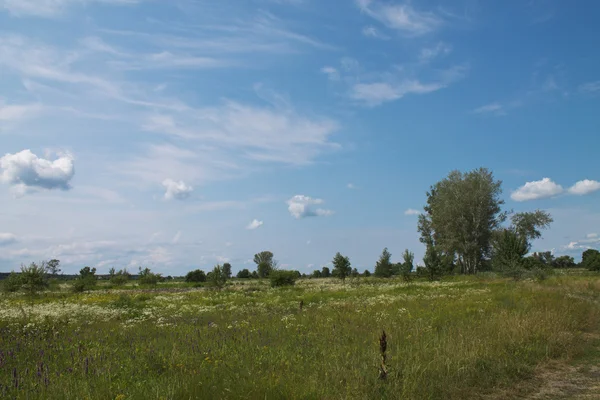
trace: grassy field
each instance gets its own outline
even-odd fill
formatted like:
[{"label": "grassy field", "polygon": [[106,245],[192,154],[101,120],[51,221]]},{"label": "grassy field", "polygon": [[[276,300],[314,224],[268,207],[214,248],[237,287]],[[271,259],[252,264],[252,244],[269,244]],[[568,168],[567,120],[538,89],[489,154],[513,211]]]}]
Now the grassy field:
[{"label": "grassy field", "polygon": [[[221,291],[171,285],[154,289],[101,289],[78,295],[56,289],[32,300],[18,294],[0,294],[0,398],[37,399],[183,399],[208,398],[285,399],[447,399],[481,398],[498,392],[509,393],[513,385],[529,380],[538,366],[551,361],[581,357],[589,347],[587,337],[600,328],[600,275],[569,275],[560,273],[542,282],[530,281],[515,282],[491,277],[451,277],[439,282],[415,282],[407,284],[395,279],[355,278],[344,283],[334,279],[302,279],[293,287],[271,289],[266,281],[235,281]],[[387,335],[387,380],[378,379],[380,358],[378,337],[384,329]]]}]

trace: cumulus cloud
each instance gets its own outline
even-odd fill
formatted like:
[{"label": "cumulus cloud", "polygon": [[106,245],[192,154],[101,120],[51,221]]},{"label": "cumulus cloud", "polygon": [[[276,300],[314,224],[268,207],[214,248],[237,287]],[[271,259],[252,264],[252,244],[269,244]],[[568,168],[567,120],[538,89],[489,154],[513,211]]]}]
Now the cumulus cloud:
[{"label": "cumulus cloud", "polygon": [[17,240],[15,235],[11,233],[1,233],[0,231],[0,246],[8,245],[16,242]]},{"label": "cumulus cloud", "polygon": [[579,195],[586,195],[596,191],[600,190],[600,182],[592,180],[585,179],[577,182],[571,187],[567,190],[570,194]]},{"label": "cumulus cloud", "polygon": [[52,161],[47,159],[40,158],[33,153],[28,149],[14,154],[8,153],[4,156],[0,158],[0,169],[2,173],[0,176],[0,182],[11,185],[13,191],[17,196],[21,196],[29,192],[41,189],[45,189],[50,190],[54,189],[67,190],[71,189],[70,181],[73,177],[75,172],[74,165],[74,159],[72,155],[67,153]]},{"label": "cumulus cloud", "polygon": [[409,208],[403,213],[406,215],[418,215],[422,213],[420,211],[415,209]]},{"label": "cumulus cloud", "polygon": [[176,199],[177,200],[186,200],[191,194],[194,188],[181,181],[175,181],[171,179],[166,179],[161,183],[166,189],[164,196],[165,199],[170,200]]},{"label": "cumulus cloud", "polygon": [[526,201],[547,198],[563,193],[564,189],[549,178],[544,178],[541,180],[524,183],[526,184],[512,192],[511,197],[514,201]]},{"label": "cumulus cloud", "polygon": [[313,206],[318,205],[323,203],[323,199],[314,199],[308,196],[302,195],[296,195],[287,201],[288,206],[288,210],[294,218],[299,219],[307,217],[322,216],[326,216],[330,215],[334,212],[326,209],[318,208],[313,208]]},{"label": "cumulus cloud", "polygon": [[258,228],[263,225],[263,221],[260,221],[256,219],[255,219],[249,223],[246,227],[246,229],[251,230],[257,229]]}]

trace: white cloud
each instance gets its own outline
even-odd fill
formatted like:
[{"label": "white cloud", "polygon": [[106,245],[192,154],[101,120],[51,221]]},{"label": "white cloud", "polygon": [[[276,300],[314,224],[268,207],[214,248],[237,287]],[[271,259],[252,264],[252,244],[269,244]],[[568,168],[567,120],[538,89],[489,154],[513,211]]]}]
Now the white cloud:
[{"label": "white cloud", "polygon": [[489,114],[504,115],[505,113],[503,105],[500,104],[496,102],[494,103],[488,104],[477,108],[473,110],[474,113],[481,114]]},{"label": "white cloud", "polygon": [[326,66],[322,68],[321,67],[321,72],[327,75],[328,79],[335,81],[339,80],[340,76],[339,71],[335,68],[330,66]]},{"label": "white cloud", "polygon": [[588,82],[580,85],[579,88],[580,91],[583,92],[591,93],[600,91],[600,81],[594,81],[592,82]]},{"label": "white cloud", "polygon": [[436,15],[430,12],[424,12],[416,10],[409,4],[395,4],[374,0],[357,0],[358,7],[365,13],[390,28],[398,30],[410,36],[414,36],[426,34],[436,30],[441,26],[443,21]]},{"label": "white cloud", "polygon": [[511,198],[515,201],[526,201],[546,198],[555,196],[564,192],[563,188],[548,178],[544,178],[541,180],[524,183],[526,184],[511,193]]},{"label": "white cloud", "polygon": [[[39,115],[43,108],[40,104],[22,104],[18,105],[14,104],[3,104],[0,98],[0,121],[5,122],[17,121],[21,120]],[[1,133],[1,127],[0,130]]]},{"label": "white cloud", "polygon": [[16,236],[14,234],[10,233],[4,233],[0,232],[0,246],[3,246],[15,243],[17,240]]},{"label": "white cloud", "polygon": [[417,80],[408,80],[398,84],[394,84],[386,82],[368,83],[356,83],[351,89],[350,98],[364,102],[367,106],[376,106],[385,102],[397,100],[408,94],[424,94],[433,92],[441,89],[446,86],[441,83],[422,83]]},{"label": "white cloud", "polygon": [[4,156],[0,158],[0,169],[2,173],[0,176],[0,182],[12,185],[12,189],[16,196],[21,196],[31,191],[42,189],[50,190],[55,189],[67,190],[71,189],[70,181],[73,177],[75,172],[74,165],[74,159],[72,155],[67,153],[52,161],[43,158],[39,158],[28,149],[14,154],[8,153]]},{"label": "white cloud", "polygon": [[577,182],[571,187],[568,190],[569,193],[575,195],[586,195],[594,192],[600,190],[600,182],[592,180],[585,179]]},{"label": "white cloud", "polygon": [[598,234],[596,233],[590,233],[586,235],[586,238],[589,239],[593,239],[598,238]]},{"label": "white cloud", "polygon": [[438,57],[449,54],[452,50],[452,46],[442,42],[439,42],[436,46],[429,48],[423,48],[419,55],[419,60],[422,62],[429,62]]},{"label": "white cloud", "polygon": [[70,6],[80,5],[88,3],[101,3],[119,5],[130,5],[138,3],[143,0],[0,0],[0,10],[4,9],[15,16],[57,17],[64,13]]},{"label": "white cloud", "polygon": [[296,195],[287,201],[288,206],[288,210],[294,218],[299,219],[307,217],[322,216],[326,216],[331,215],[333,211],[325,209],[317,208],[315,209],[311,206],[322,204],[324,200],[320,199],[314,199],[308,196],[302,195]]},{"label": "white cloud", "polygon": [[258,228],[263,225],[263,221],[260,221],[256,219],[255,219],[249,223],[246,227],[246,229],[250,230],[254,230]]},{"label": "white cloud", "polygon": [[387,40],[389,37],[380,32],[378,29],[372,26],[364,26],[362,30],[362,34],[367,37],[368,37]]},{"label": "white cloud", "polygon": [[422,213],[420,211],[415,209],[409,208],[403,213],[406,215],[418,215]]},{"label": "white cloud", "polygon": [[166,189],[164,196],[165,199],[170,200],[176,199],[177,200],[182,200],[187,199],[191,194],[194,188],[181,181],[175,181],[171,179],[166,179],[161,183]]},{"label": "white cloud", "polygon": [[357,189],[356,185],[355,185],[352,183],[348,183],[347,186],[348,189]]}]

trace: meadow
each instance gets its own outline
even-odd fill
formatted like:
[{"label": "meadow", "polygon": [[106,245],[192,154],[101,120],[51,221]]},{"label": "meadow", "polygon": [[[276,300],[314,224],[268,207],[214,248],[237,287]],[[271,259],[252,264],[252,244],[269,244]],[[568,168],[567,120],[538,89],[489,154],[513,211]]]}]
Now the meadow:
[{"label": "meadow", "polygon": [[[544,281],[531,280],[515,281],[490,275],[444,277],[442,281],[415,281],[408,283],[396,278],[302,279],[291,287],[271,288],[266,280],[232,280],[221,290],[174,283],[159,284],[156,288],[143,288],[131,283],[122,288],[99,287],[86,293],[72,293],[66,284],[35,297],[18,294],[0,294],[0,399],[152,399],[453,399],[486,398],[498,392],[508,393],[518,384],[530,380],[539,366],[554,360],[572,360],[584,356],[600,326],[600,275],[588,273],[573,274],[559,271]],[[386,379],[380,379],[380,336],[386,330]]]}]

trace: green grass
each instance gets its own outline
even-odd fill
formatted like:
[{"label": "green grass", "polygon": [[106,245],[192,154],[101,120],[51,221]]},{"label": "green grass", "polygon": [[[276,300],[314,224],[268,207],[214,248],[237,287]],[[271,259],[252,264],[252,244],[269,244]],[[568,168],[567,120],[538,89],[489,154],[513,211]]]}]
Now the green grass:
[{"label": "green grass", "polygon": [[[403,284],[400,280],[365,279],[349,280],[343,285],[334,279],[300,280],[294,287],[270,289],[267,281],[239,281],[220,291],[161,284],[156,290],[99,288],[89,293],[75,294],[55,290],[32,301],[20,295],[0,296],[0,397],[31,399],[178,399],[202,398],[289,399],[454,399],[475,398],[531,377],[535,367],[548,359],[576,357],[586,349],[585,333],[598,329],[600,278],[595,275],[578,276],[558,275],[540,283],[527,281],[517,283],[492,277],[452,277],[443,282]],[[389,373],[386,381],[378,380],[379,347],[378,338],[384,328],[388,336],[387,364]],[[298,307],[300,300],[305,303],[302,312]]]}]

